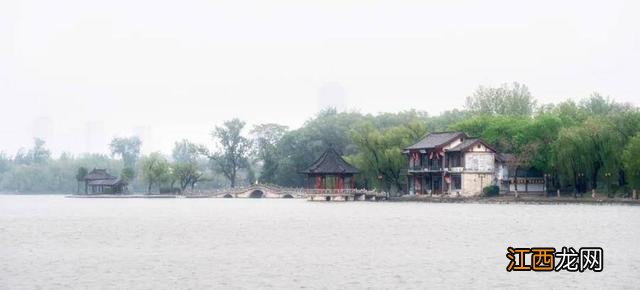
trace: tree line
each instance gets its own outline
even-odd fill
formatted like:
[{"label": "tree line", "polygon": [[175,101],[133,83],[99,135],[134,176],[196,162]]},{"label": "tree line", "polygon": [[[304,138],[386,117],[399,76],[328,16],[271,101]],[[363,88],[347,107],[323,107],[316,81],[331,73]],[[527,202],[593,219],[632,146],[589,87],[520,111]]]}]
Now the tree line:
[{"label": "tree line", "polygon": [[142,142],[136,137],[114,138],[110,144],[110,155],[90,154],[75,156],[65,153],[54,159],[46,148],[44,140],[36,139],[31,149],[20,150],[15,156],[0,155],[0,191],[27,192],[68,192],[80,189],[73,181],[80,181],[91,168],[106,168],[129,182],[133,190],[146,192],[203,190],[251,184],[257,182],[286,186],[301,187],[305,185],[305,177],[299,173],[331,146],[362,171],[356,178],[358,188],[377,188],[389,191],[403,191],[406,187],[406,160],[401,151],[430,132],[450,130],[462,131],[471,136],[483,138],[501,152],[513,154],[512,166],[517,169],[534,169],[545,173],[550,188],[568,192],[582,192],[592,189],[622,196],[640,187],[640,112],[636,106],[620,103],[596,93],[577,101],[571,99],[555,104],[538,104],[525,85],[516,82],[495,87],[480,87],[467,99],[464,107],[432,116],[423,111],[413,110],[394,113],[366,114],[325,109],[305,122],[301,127],[293,130],[278,124],[261,124],[248,128],[245,122],[234,118],[212,129],[210,144],[195,144],[186,139],[176,142],[170,156],[157,152],[141,156],[140,149]]}]

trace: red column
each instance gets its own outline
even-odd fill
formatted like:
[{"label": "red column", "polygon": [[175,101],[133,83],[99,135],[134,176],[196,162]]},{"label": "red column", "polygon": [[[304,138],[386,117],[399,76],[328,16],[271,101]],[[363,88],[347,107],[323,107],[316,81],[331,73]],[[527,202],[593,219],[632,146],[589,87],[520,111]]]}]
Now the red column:
[{"label": "red column", "polygon": [[323,187],[323,183],[322,176],[315,176],[315,180],[314,189],[322,189]]},{"label": "red column", "polygon": [[344,180],[342,175],[338,175],[337,178],[337,180],[336,189],[340,190],[344,189]]}]

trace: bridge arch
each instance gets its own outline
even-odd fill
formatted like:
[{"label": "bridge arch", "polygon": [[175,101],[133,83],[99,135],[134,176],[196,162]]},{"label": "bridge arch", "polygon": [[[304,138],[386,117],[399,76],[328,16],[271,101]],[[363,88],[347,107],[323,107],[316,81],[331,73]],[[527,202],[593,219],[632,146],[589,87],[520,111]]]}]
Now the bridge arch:
[{"label": "bridge arch", "polygon": [[284,198],[295,198],[290,194],[285,194],[281,197]]},{"label": "bridge arch", "polygon": [[223,196],[225,198],[232,198],[234,197],[230,194],[228,193]]},{"label": "bridge arch", "polygon": [[264,193],[261,189],[255,189],[250,193],[249,198],[263,198],[265,194]]}]

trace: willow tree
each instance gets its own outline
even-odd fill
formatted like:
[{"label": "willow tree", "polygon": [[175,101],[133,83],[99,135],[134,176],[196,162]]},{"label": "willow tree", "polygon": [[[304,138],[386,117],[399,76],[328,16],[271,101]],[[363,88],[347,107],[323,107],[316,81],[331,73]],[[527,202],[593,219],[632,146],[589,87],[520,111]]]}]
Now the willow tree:
[{"label": "willow tree", "polygon": [[590,165],[587,147],[583,144],[585,144],[583,133],[579,127],[569,127],[560,131],[558,138],[553,145],[553,150],[557,163],[557,167],[561,181],[566,184],[571,184],[574,186],[575,192],[582,192],[582,179]]},{"label": "willow tree", "polygon": [[168,160],[159,152],[155,152],[143,157],[141,161],[142,175],[143,180],[148,184],[147,193],[151,193],[151,190],[154,185],[158,186],[159,190],[162,183],[168,180],[170,172],[170,168]]},{"label": "willow tree", "polygon": [[640,190],[640,133],[630,139],[628,144],[624,150],[623,155],[623,161],[625,169],[628,175],[628,179],[632,187],[636,190]]},{"label": "willow tree", "polygon": [[402,190],[405,180],[407,161],[402,153],[405,147],[410,145],[423,136],[426,132],[425,126],[420,123],[412,123],[381,130],[375,126],[370,122],[364,122],[351,131],[352,138],[358,149],[358,153],[349,158],[358,168],[362,170],[362,177],[371,183],[381,182],[383,189],[388,191],[397,190]]},{"label": "willow tree", "polygon": [[584,145],[586,149],[584,158],[590,161],[590,174],[591,188],[595,190],[598,186],[598,179],[604,172],[617,175],[617,169],[621,168],[621,148],[624,148],[621,142],[620,136],[607,119],[599,117],[594,118],[589,118],[579,129],[582,133],[584,137]]}]

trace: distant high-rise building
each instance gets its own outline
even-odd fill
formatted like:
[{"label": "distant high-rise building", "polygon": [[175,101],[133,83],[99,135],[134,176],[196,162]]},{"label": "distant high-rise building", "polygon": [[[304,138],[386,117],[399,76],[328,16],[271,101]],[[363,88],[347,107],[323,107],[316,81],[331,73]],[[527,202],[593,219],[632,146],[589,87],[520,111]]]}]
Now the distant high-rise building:
[{"label": "distant high-rise building", "polygon": [[318,101],[319,109],[331,108],[335,108],[340,111],[346,110],[347,106],[347,91],[340,83],[336,82],[328,82],[323,85],[318,91]]},{"label": "distant high-rise building", "polygon": [[94,121],[85,123],[85,133],[84,131],[85,139],[85,146],[84,151],[88,153],[104,153],[108,152],[108,148],[109,138],[106,134],[103,121]]},{"label": "distant high-rise building", "polygon": [[39,138],[44,140],[48,143],[54,143],[54,126],[53,119],[49,116],[40,116],[33,121],[32,126],[32,138]]}]

